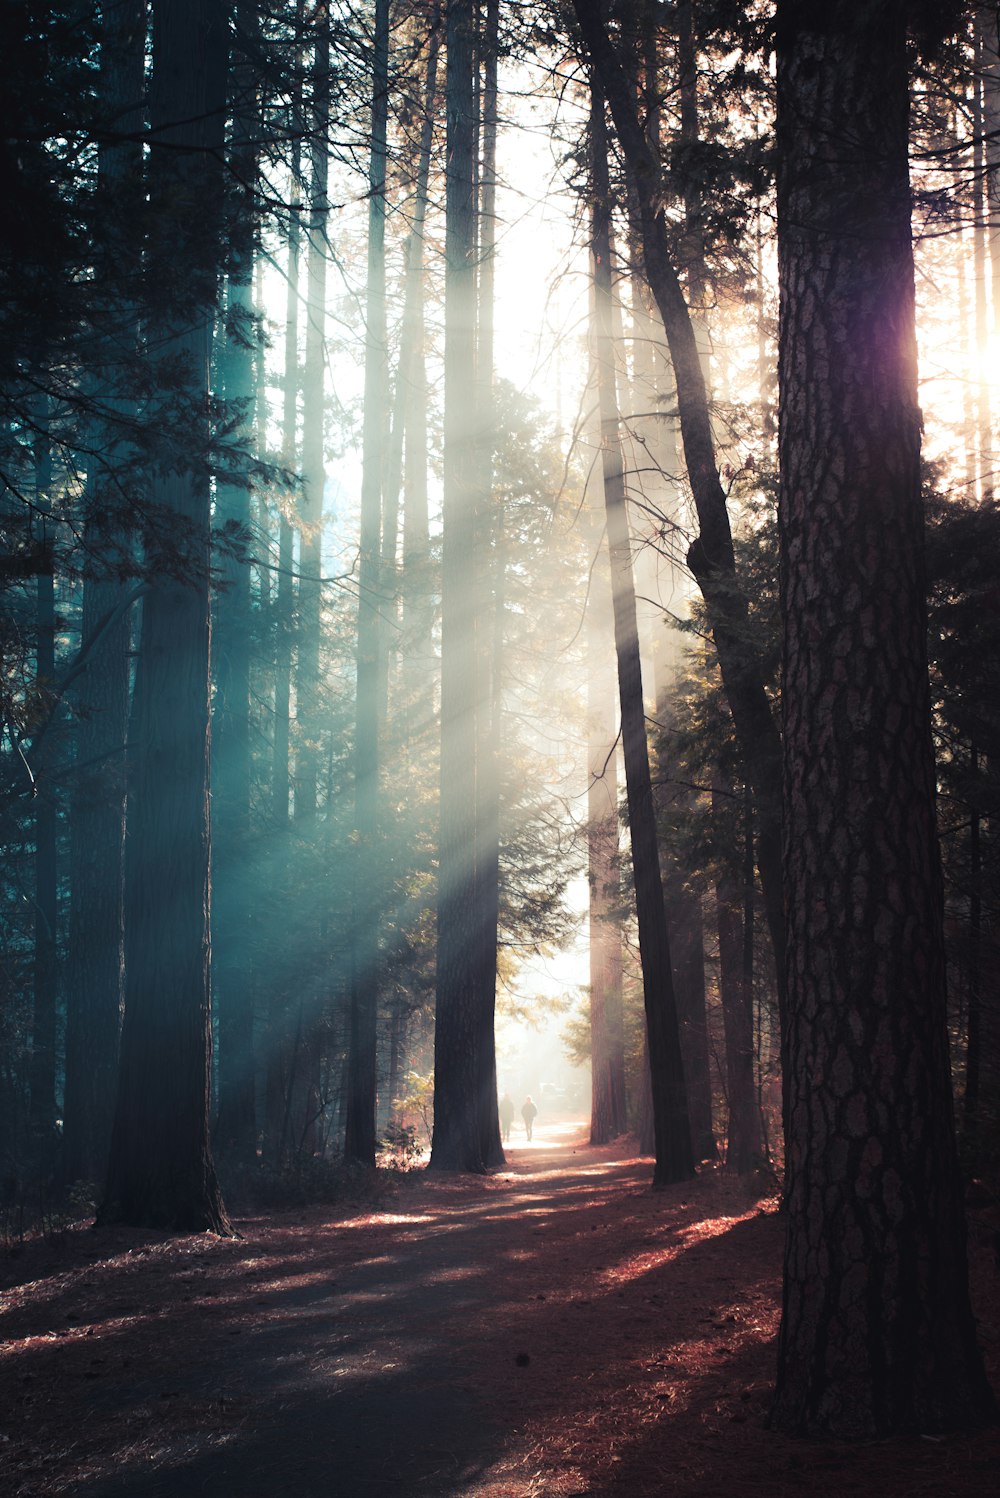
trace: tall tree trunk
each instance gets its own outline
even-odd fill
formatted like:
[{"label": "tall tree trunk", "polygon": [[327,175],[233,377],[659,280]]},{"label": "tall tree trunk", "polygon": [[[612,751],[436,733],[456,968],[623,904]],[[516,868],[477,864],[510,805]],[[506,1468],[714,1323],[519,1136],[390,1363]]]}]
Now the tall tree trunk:
[{"label": "tall tree trunk", "polygon": [[357,652],[357,702],[355,752],[355,919],[352,923],[352,938],[345,1156],[351,1161],[374,1168],[376,1143],[377,1032],[380,926],[383,872],[378,854],[380,770],[379,691],[384,640],[379,618],[383,602],[381,557],[382,531],[382,484],[385,461],[388,402],[388,359],[386,322],[385,219],[386,144],[388,109],[389,0],[376,0],[370,165],[363,444]]},{"label": "tall tree trunk", "polygon": [[[152,339],[172,368],[183,367],[192,408],[200,413],[189,451],[173,455],[169,471],[156,473],[152,483],[154,501],[172,518],[170,541],[184,551],[184,576],[177,576],[176,558],[159,557],[144,603],[130,750],[130,789],[126,857],[126,996],[118,1090],[108,1180],[99,1220],[188,1231],[229,1229],[209,1150],[210,1007],[209,658],[210,491],[201,458],[208,441],[209,367],[220,227],[213,209],[221,197],[226,41],[221,8],[207,0],[154,0],[149,182],[152,220],[147,252]],[[184,295],[180,317],[172,293]]]},{"label": "tall tree trunk", "polygon": [[298,732],[295,781],[295,817],[305,828],[316,817],[321,756],[320,671],[322,535],[325,476],[325,354],[328,193],[328,138],[331,88],[329,17],[326,0],[316,11],[310,118],[310,203],[308,221],[305,362],[303,377],[302,468],[299,601],[296,689]]},{"label": "tall tree trunk", "polygon": [[[382,545],[382,566],[395,601],[396,593],[400,496],[405,486],[407,502],[403,522],[404,564],[416,554],[425,559],[427,551],[426,480],[426,391],[423,355],[423,321],[424,236],[434,131],[440,37],[440,4],[435,4],[430,16],[424,94],[424,102],[411,228],[406,245],[402,319],[394,396],[393,416],[384,490]],[[404,616],[404,638],[407,622]]]},{"label": "tall tree trunk", "polygon": [[[726,1077],[729,1113],[725,1164],[727,1172],[747,1176],[761,1161],[760,1123],[755,1089],[754,1060],[752,963],[747,963],[748,950],[752,960],[752,904],[747,912],[746,892],[741,893],[737,877],[731,868],[725,866],[715,886],[719,955],[719,983],[726,1051]],[[716,837],[724,851],[726,840],[725,824],[731,821],[731,809],[722,790],[712,787],[713,818],[719,830]],[[747,796],[747,836],[752,839],[749,819],[753,801]],[[752,840],[749,871],[752,898]]]},{"label": "tall tree trunk", "polygon": [[476,221],[473,150],[475,9],[473,0],[452,0],[447,8],[445,378],[441,635],[441,754],[435,1046],[434,1123],[430,1167],[435,1170],[483,1172],[484,1166],[480,1128],[481,1087],[476,965],[479,914],[475,864],[476,830],[476,610],[481,562],[476,545],[477,442],[475,421]]},{"label": "tall tree trunk", "polygon": [[[252,913],[256,892],[252,887],[250,806],[251,792],[250,717],[252,627],[249,560],[245,552],[251,536],[251,493],[245,482],[217,486],[216,521],[232,540],[219,554],[214,647],[215,687],[212,739],[214,901],[213,906],[213,980],[218,1022],[218,1107],[214,1137],[216,1151],[245,1166],[256,1161],[254,1029],[254,976],[251,958]],[[237,45],[229,68],[231,125],[229,190],[227,196],[229,257],[225,347],[223,356],[224,384],[237,444],[249,448],[255,412],[255,324],[252,298],[254,249],[257,110],[255,70],[247,49],[254,47],[257,24],[256,1],[241,0],[236,9]]]},{"label": "tall tree trunk", "polygon": [[[113,574],[119,551],[125,546],[123,517],[117,514],[114,465],[129,458],[118,421],[129,422],[136,404],[125,392],[128,358],[137,352],[139,333],[135,301],[127,308],[112,308],[120,325],[119,339],[98,359],[94,385],[107,414],[100,419],[97,449],[106,456],[89,467],[85,500],[85,534],[88,551],[107,560],[84,578],[81,646],[98,651],[84,680],[76,733],[76,759],[70,821],[70,901],[63,1173],[67,1181],[102,1181],[107,1167],[124,996],[123,869],[125,830],[125,748],[128,712],[131,622],[124,610],[112,625],[107,623],[123,603],[124,587]],[[140,274],[141,240],[137,227],[143,198],[141,129],[147,13],[146,0],[127,0],[102,12],[100,98],[111,128],[98,156],[98,193],[108,201],[107,225],[117,225],[101,275],[109,290],[123,275],[134,288]],[[120,367],[121,348],[126,350],[126,369]]]},{"label": "tall tree trunk", "polygon": [[682,444],[700,531],[686,557],[705,600],[727,698],[757,803],[759,830],[757,854],[778,974],[784,972],[784,914],[781,881],[781,742],[766,694],[762,668],[749,638],[746,598],[735,577],[735,558],[725,496],[718,470],[699,339],[668,247],[658,155],[651,149],[635,106],[633,90],[601,18],[601,0],[574,0],[574,8],[589,52],[606,93],[639,208],[645,274],[664,325],[675,377]]},{"label": "tall tree trunk", "polygon": [[785,881],[788,928],[787,1234],[777,1390],[771,1420],[781,1430],[851,1438],[975,1425],[995,1412],[976,1344],[968,1296],[963,1205],[954,1144],[945,997],[941,882],[935,824],[935,771],[930,729],[908,158],[907,5],[901,0],[859,9],[851,0],[831,0],[822,11],[779,0],[777,21],[780,332],[780,524],[784,659]]},{"label": "tall tree trunk", "polygon": [[978,374],[976,393],[977,443],[980,499],[989,501],[993,493],[993,454],[989,354],[988,248],[987,239],[991,210],[988,188],[984,98],[987,60],[985,15],[981,12],[976,15],[974,30],[974,55],[972,115],[973,135],[973,233],[976,351]]},{"label": "tall tree trunk", "polygon": [[[295,689],[297,726],[294,786],[294,814],[297,834],[317,858],[321,849],[318,812],[324,726],[320,665],[322,630],[323,519],[325,484],[325,407],[326,309],[330,100],[331,96],[330,17],[327,0],[323,0],[313,13],[312,97],[310,101],[309,194],[305,351],[302,385],[302,480],[300,514],[297,652]],[[294,1076],[287,1085],[294,1090],[292,1128],[288,1137],[297,1152],[311,1152],[315,1134],[309,1121],[314,1116],[321,1083],[320,975],[311,969],[303,978],[308,988]],[[314,922],[312,940],[319,941],[319,930]]]},{"label": "tall tree trunk", "polygon": [[617,761],[617,742],[613,720],[612,631],[610,579],[599,558],[593,569],[587,621],[588,765],[588,849],[591,1073],[591,1144],[605,1144],[627,1129],[622,1012],[622,947],[620,911]]},{"label": "tall tree trunk", "polygon": [[983,97],[987,212],[992,293],[992,333],[1000,336],[1000,4],[995,0],[985,0],[976,10],[981,50],[980,65],[983,71]]},{"label": "tall tree trunk", "polygon": [[400,462],[404,504],[402,523],[401,652],[404,660],[399,737],[407,760],[421,753],[420,738],[428,733],[433,715],[427,706],[435,697],[436,660],[433,639],[435,581],[431,580],[427,474],[428,450],[427,425],[428,394],[424,350],[424,258],[425,222],[437,100],[441,18],[440,4],[431,13],[422,129],[413,221],[408,247],[404,315],[397,379],[397,403],[400,446],[397,461],[395,435],[388,490],[384,558],[395,560],[398,539],[392,517],[395,509],[393,496],[400,480],[395,477]]},{"label": "tall tree trunk", "polygon": [[477,962],[477,1021],[480,1079],[479,1096],[481,1148],[485,1165],[492,1168],[505,1164],[499,1124],[496,1076],[495,1021],[500,873],[500,759],[502,736],[502,692],[504,625],[504,518],[493,497],[493,476],[496,439],[493,391],[494,367],[494,281],[496,230],[496,169],[499,0],[486,0],[485,29],[479,40],[483,67],[481,204],[479,246],[478,334],[476,354],[479,493],[477,497],[477,550],[483,564],[482,589],[478,602],[477,640],[481,664],[477,712],[476,813],[476,874],[479,923]]},{"label": "tall tree trunk", "polygon": [[613,356],[610,244],[610,197],[603,101],[596,80],[592,80],[591,128],[593,184],[593,218],[592,243],[596,347],[605,507],[610,562],[627,798],[652,1089],[656,1153],[654,1187],[691,1177],[694,1165],[659,862],[647,740],[636,613]]},{"label": "tall tree trunk", "polygon": [[[293,496],[290,492],[280,499],[277,584],[275,594],[275,684],[273,745],[271,769],[271,816],[279,877],[279,898],[292,908],[289,830],[291,779],[291,695],[295,616]],[[294,132],[290,176],[292,210],[288,219],[282,415],[282,462],[289,475],[295,472],[299,447],[297,430],[300,387],[299,351],[301,152],[302,85],[296,80],[290,110]],[[294,1038],[293,1007],[281,966],[271,969],[267,1005],[263,1146],[266,1159],[273,1164],[280,1164],[287,1133],[285,1118]],[[297,25],[301,24],[302,0],[297,0]]]}]

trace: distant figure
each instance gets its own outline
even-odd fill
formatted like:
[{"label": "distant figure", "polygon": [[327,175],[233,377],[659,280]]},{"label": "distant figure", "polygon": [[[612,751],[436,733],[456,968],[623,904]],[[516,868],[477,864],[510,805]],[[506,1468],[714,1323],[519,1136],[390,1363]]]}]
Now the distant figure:
[{"label": "distant figure", "polygon": [[498,1109],[503,1142],[509,1141],[514,1114],[514,1102],[506,1091],[499,1102]]},{"label": "distant figure", "polygon": [[533,1123],[538,1111],[529,1094],[526,1098],[521,1110],[525,1125],[527,1138],[528,1142],[532,1141]]}]

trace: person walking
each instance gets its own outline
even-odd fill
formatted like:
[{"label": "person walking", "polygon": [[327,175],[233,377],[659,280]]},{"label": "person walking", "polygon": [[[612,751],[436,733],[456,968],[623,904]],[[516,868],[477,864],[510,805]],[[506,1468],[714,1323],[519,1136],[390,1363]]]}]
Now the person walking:
[{"label": "person walking", "polygon": [[503,1142],[509,1141],[514,1114],[514,1103],[509,1093],[505,1092],[498,1105],[498,1110]]},{"label": "person walking", "polygon": [[521,1110],[522,1116],[525,1124],[527,1140],[531,1143],[533,1132],[533,1124],[537,1114],[538,1110],[529,1094],[526,1098]]}]

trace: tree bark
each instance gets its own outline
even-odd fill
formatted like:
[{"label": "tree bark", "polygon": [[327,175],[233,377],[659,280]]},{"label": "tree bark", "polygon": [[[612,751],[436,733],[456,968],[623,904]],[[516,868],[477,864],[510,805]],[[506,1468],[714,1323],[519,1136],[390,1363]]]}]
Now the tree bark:
[{"label": "tree bark", "polygon": [[381,655],[386,646],[379,620],[383,602],[381,555],[383,478],[387,432],[388,384],[385,266],[385,196],[388,102],[389,0],[376,0],[370,165],[363,440],[357,655],[357,702],[355,748],[355,913],[351,938],[351,971],[345,1159],[374,1168],[376,1143],[377,1031],[382,866],[378,856]]},{"label": "tree bark", "polygon": [[690,311],[668,251],[658,157],[651,149],[636,110],[629,81],[601,18],[600,0],[574,0],[574,8],[591,58],[604,87],[638,203],[645,273],[664,326],[675,376],[682,443],[700,531],[686,558],[705,600],[727,696],[757,804],[759,828],[757,855],[778,974],[784,971],[784,914],[781,887],[781,744],[765,690],[763,672],[749,641],[746,598],[736,578],[733,544],[723,488],[719,476],[699,343]]},{"label": "tree bark", "polygon": [[[742,899],[738,880],[732,868],[724,868],[715,886],[719,955],[719,986],[726,1050],[726,1074],[729,1114],[725,1163],[727,1172],[743,1176],[749,1174],[761,1163],[762,1146],[755,1085],[752,968],[752,923],[752,902],[748,910],[745,890]],[[713,787],[713,812],[717,825],[729,820],[723,794]],[[725,858],[726,833],[720,826],[717,836]],[[743,874],[753,882],[752,850],[750,866]],[[746,813],[749,819],[753,798],[747,797]]]},{"label": "tree bark", "polygon": [[853,1439],[976,1425],[995,1413],[978,1352],[968,1296],[963,1205],[955,1154],[946,1023],[941,881],[935,824],[935,773],[930,730],[908,162],[907,4],[896,0],[874,8],[833,0],[821,11],[793,0],[778,0],[778,204],[780,297],[780,525],[784,658],[785,882],[788,929],[787,1237],[774,1426],[788,1431]]},{"label": "tree bark", "polygon": [[[210,490],[201,455],[208,441],[209,364],[218,261],[220,173],[225,96],[226,41],[220,8],[208,0],[156,0],[153,9],[153,64],[149,179],[152,229],[146,250],[152,341],[172,368],[183,367],[192,408],[201,414],[189,451],[171,455],[168,471],[156,472],[152,486],[155,500],[173,517],[171,541],[183,549],[184,575],[179,575],[178,557],[161,556],[144,602],[130,749],[130,788],[126,850],[126,996],[118,1090],[107,1187],[98,1219],[180,1231],[229,1230],[209,1149],[210,1003],[209,659]],[[183,273],[183,315],[174,303],[178,272]]]},{"label": "tree bark", "polygon": [[653,1184],[657,1188],[689,1177],[695,1173],[660,869],[646,730],[636,611],[613,354],[610,248],[610,196],[603,100],[596,81],[592,80],[591,129],[593,188],[592,252],[594,272],[594,304],[603,479],[611,578],[627,798],[651,1078],[656,1154]]},{"label": "tree bark", "polygon": [[604,1144],[625,1132],[627,1125],[622,1014],[622,951],[620,903],[617,744],[613,718],[612,631],[610,580],[606,566],[597,558],[593,569],[587,621],[588,643],[588,854],[591,1068],[591,1144]]},{"label": "tree bark", "polygon": [[[293,650],[295,638],[295,606],[293,494],[282,496],[279,515],[277,584],[275,592],[275,682],[273,745],[271,771],[271,816],[280,878],[279,897],[290,908],[289,826],[291,805],[291,698]],[[299,447],[297,430],[300,387],[299,350],[301,155],[302,80],[295,80],[290,108],[294,138],[290,170],[292,208],[288,220],[282,416],[282,462],[289,474],[295,471]],[[282,969],[271,969],[267,1002],[263,1148],[265,1157],[273,1166],[281,1163],[287,1133],[285,1118],[294,1039],[293,1006]],[[297,1],[296,24],[301,25],[302,0]]]},{"label": "tree bark", "polygon": [[[215,606],[213,740],[213,864],[216,895],[213,910],[213,982],[218,1021],[218,1107],[214,1135],[215,1151],[246,1167],[256,1161],[254,1026],[254,984],[251,917],[256,893],[251,886],[251,778],[250,719],[252,627],[248,547],[251,531],[251,493],[245,482],[218,485],[215,520],[225,534],[217,565],[219,584]],[[245,48],[254,45],[257,6],[242,0],[236,11],[238,43],[230,64],[232,132],[229,154],[231,169],[227,199],[229,255],[226,339],[223,357],[225,393],[237,445],[245,449],[251,442],[256,400],[255,327],[252,297],[254,250],[257,109],[254,65]]]},{"label": "tree bark", "polygon": [[505,554],[503,513],[494,495],[495,416],[493,394],[494,366],[494,278],[496,243],[496,169],[499,0],[486,0],[485,28],[479,37],[482,66],[482,166],[480,187],[478,321],[476,359],[479,493],[476,508],[477,549],[483,564],[481,589],[477,604],[477,640],[481,664],[477,710],[476,809],[476,870],[479,931],[477,958],[477,1024],[480,1059],[479,1124],[484,1165],[492,1169],[505,1164],[498,1114],[495,1026],[500,879],[500,759],[502,743]]},{"label": "tree bark", "polygon": [[297,739],[294,797],[294,817],[306,827],[316,816],[321,752],[320,669],[322,536],[325,477],[325,355],[329,149],[328,140],[331,87],[329,19],[328,6],[324,0],[316,9],[310,109],[310,170],[306,307],[305,363],[303,374],[302,467],[298,598],[299,610],[296,677]]},{"label": "tree bark", "polygon": [[481,1172],[485,1169],[480,1129],[481,1087],[476,971],[478,916],[475,858],[476,770],[476,603],[480,584],[475,521],[476,492],[475,363],[476,309],[476,211],[473,156],[475,11],[472,0],[452,0],[447,9],[445,381],[441,634],[441,756],[435,1045],[434,1122],[430,1167],[435,1170]]},{"label": "tree bark", "polygon": [[[124,992],[123,871],[125,827],[125,749],[128,713],[131,621],[124,609],[110,626],[126,590],[113,574],[118,552],[126,545],[113,479],[115,464],[128,458],[116,417],[132,418],[135,399],[123,393],[128,357],[138,349],[138,314],[134,299],[125,309],[112,305],[111,288],[123,276],[135,288],[140,273],[141,237],[137,227],[143,196],[141,129],[147,12],[145,0],[129,0],[102,13],[100,98],[111,127],[110,137],[98,150],[98,191],[108,202],[107,226],[118,225],[99,275],[106,285],[109,308],[120,321],[120,342],[112,341],[96,362],[94,375],[98,398],[108,408],[96,446],[105,460],[91,463],[85,496],[87,549],[102,559],[84,581],[81,648],[98,652],[84,678],[76,734],[76,762],[70,817],[70,898],[63,1173],[65,1180],[104,1181],[110,1140]],[[121,346],[126,350],[126,371],[121,368]]]}]

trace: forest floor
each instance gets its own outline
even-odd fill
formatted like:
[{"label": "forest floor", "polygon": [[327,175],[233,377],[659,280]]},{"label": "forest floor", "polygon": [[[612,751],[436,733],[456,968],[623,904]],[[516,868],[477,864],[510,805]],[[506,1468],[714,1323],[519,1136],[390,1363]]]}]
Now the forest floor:
[{"label": "forest floor", "polygon": [[[416,1171],[374,1206],[311,1209],[238,1221],[237,1240],[72,1228],[60,1244],[30,1243],[0,1266],[0,1483],[5,1498],[183,1498],[204,1493],[217,1498],[573,1498],[754,1498],[976,1495],[990,1491],[1000,1460],[1000,1434],[825,1446],[778,1437],[765,1429],[779,1302],[782,1228],[774,1207],[713,1170],[667,1192],[650,1191],[651,1163],[628,1156],[626,1144],[591,1149],[579,1122],[538,1127],[533,1145],[514,1138],[506,1170],[488,1178],[430,1178]],[[971,1255],[977,1314],[991,1378],[1000,1376],[1000,1297],[990,1225],[972,1218]]]}]

